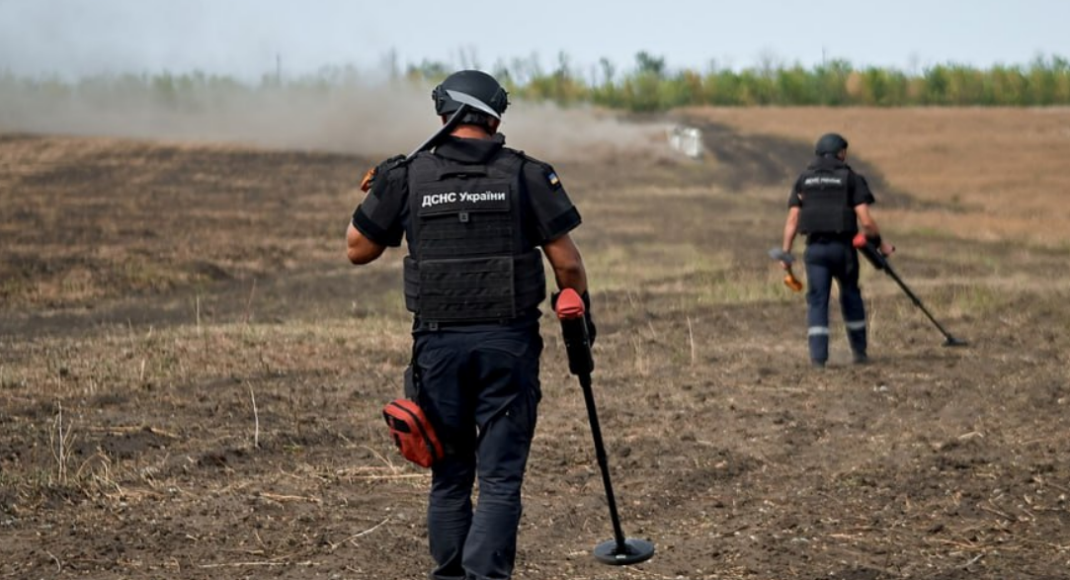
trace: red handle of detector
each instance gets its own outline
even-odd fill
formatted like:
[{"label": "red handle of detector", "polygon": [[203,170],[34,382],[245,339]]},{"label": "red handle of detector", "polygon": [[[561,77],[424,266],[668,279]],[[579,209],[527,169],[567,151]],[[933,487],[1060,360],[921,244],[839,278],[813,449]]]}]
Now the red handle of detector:
[{"label": "red handle of detector", "polygon": [[557,297],[556,306],[556,314],[560,320],[568,320],[580,318],[584,317],[585,309],[583,301],[580,295],[573,288],[564,288]]}]

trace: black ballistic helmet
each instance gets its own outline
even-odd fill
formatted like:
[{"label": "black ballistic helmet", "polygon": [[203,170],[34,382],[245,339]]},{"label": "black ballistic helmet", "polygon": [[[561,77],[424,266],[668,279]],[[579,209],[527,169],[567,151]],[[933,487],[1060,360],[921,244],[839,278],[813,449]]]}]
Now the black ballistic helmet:
[{"label": "black ballistic helmet", "polygon": [[815,146],[815,152],[817,156],[834,155],[848,148],[848,143],[846,139],[837,133],[828,133],[819,138]]},{"label": "black ballistic helmet", "polygon": [[500,115],[504,113],[508,105],[508,93],[491,75],[475,70],[461,70],[450,75],[432,91],[432,98],[435,104],[435,110],[438,115],[449,115],[456,112],[462,104],[449,97],[447,90],[462,92],[478,99],[489,106]]}]

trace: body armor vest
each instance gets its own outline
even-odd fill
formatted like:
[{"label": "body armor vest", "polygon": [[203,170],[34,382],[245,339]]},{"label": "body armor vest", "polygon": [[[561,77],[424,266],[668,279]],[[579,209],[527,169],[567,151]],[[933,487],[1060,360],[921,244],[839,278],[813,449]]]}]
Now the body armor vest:
[{"label": "body armor vest", "polygon": [[850,169],[844,163],[826,158],[818,161],[810,166],[801,176],[799,232],[806,234],[848,234],[857,231],[857,218],[849,199]]},{"label": "body armor vest", "polygon": [[504,150],[484,164],[465,164],[428,153],[421,153],[408,166],[409,204],[411,225],[410,254],[404,260],[406,307],[425,322],[502,322],[510,320],[537,306],[545,297],[546,284],[541,252],[526,242],[522,226],[521,171],[524,158],[509,150]]}]

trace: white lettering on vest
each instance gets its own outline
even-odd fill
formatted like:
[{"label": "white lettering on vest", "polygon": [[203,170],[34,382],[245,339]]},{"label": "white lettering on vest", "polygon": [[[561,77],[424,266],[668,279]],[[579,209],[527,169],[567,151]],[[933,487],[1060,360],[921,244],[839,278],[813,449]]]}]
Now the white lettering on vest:
[{"label": "white lettering on vest", "polygon": [[425,195],[422,200],[422,207],[424,208],[431,207],[445,203],[454,203],[457,199],[457,192],[447,192],[445,193]]},{"label": "white lettering on vest", "polygon": [[421,207],[425,208],[432,207],[443,204],[460,202],[474,204],[496,201],[505,201],[507,196],[507,192],[497,192],[488,190],[483,192],[448,192],[425,195],[422,199]]},{"label": "white lettering on vest", "polygon": [[815,177],[809,177],[804,180],[804,186],[812,186],[816,185],[825,186],[827,185],[842,186],[843,182],[842,178],[836,177],[817,176]]}]

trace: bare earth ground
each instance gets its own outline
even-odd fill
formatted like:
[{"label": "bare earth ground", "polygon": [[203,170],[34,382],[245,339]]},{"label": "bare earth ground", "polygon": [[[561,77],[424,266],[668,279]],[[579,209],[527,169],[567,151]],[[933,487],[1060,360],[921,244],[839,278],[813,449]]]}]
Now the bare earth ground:
[{"label": "bare earth ground", "polygon": [[[517,579],[965,579],[1070,578],[1070,485],[1068,211],[1070,111],[938,110],[705,109],[683,113],[705,129],[710,153],[701,163],[628,157],[556,163],[586,222],[575,236],[586,256],[600,328],[595,386],[626,533],[656,542],[656,558],[632,569],[596,564],[589,549],[612,536],[580,393],[566,367],[556,325],[544,324],[543,405],[526,491]],[[356,178],[373,160],[336,155],[9,134],[0,144],[0,578],[422,578],[429,568],[423,514],[429,476],[399,459],[385,436],[378,409],[398,392],[409,345],[400,292],[400,250],[360,271],[344,262],[342,230],[357,199]],[[779,240],[788,183],[806,161],[812,139],[830,128],[847,132],[855,162],[878,188],[877,217],[898,247],[897,270],[952,333],[970,341],[969,349],[942,349],[942,338],[890,280],[866,268],[873,365],[850,367],[842,330],[834,332],[832,368],[817,373],[806,366],[803,298],[786,290],[765,252]]]}]

